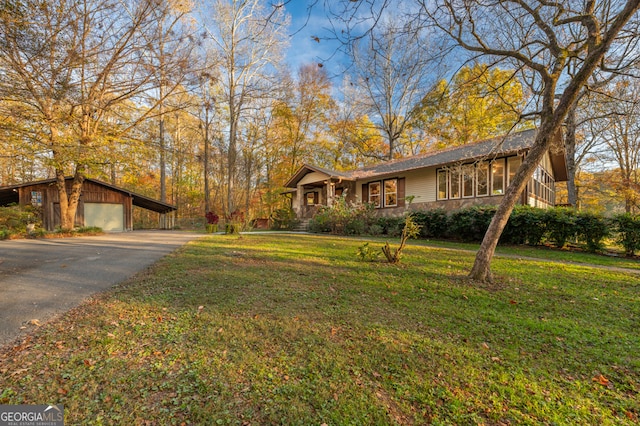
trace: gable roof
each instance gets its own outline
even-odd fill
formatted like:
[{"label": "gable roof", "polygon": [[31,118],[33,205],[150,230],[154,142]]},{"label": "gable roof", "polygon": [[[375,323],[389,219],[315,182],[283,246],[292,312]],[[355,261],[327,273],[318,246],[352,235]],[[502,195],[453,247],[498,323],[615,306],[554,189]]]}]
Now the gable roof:
[{"label": "gable roof", "polygon": [[295,188],[300,180],[306,175],[313,172],[318,172],[326,175],[330,178],[334,178],[346,180],[350,180],[353,173],[348,171],[344,172],[341,172],[329,169],[323,168],[307,164],[305,164],[285,183],[284,187],[289,188]]},{"label": "gable roof", "polygon": [[[95,179],[86,178],[85,181],[91,182],[97,185],[105,187],[132,197],[132,204],[136,206],[160,213],[166,213],[177,210],[177,207],[133,192]],[[54,184],[57,180],[54,178],[2,187],[0,187],[0,205],[5,205],[18,202],[18,197],[15,189],[36,185],[45,184]],[[74,178],[68,177],[65,179],[68,181]]]},{"label": "gable roof", "polygon": [[[509,156],[528,151],[534,144],[537,132],[536,128],[523,131],[439,151],[426,153],[410,157],[389,161],[348,172],[338,172],[309,165],[305,165],[287,182],[286,187],[295,188],[298,182],[308,173],[315,171],[321,172],[331,177],[341,178],[345,180],[354,180],[367,179],[430,167],[436,167],[459,163],[466,163],[479,160],[488,160],[499,157]],[[567,173],[564,152],[551,153],[551,162],[557,181],[567,180]]]}]

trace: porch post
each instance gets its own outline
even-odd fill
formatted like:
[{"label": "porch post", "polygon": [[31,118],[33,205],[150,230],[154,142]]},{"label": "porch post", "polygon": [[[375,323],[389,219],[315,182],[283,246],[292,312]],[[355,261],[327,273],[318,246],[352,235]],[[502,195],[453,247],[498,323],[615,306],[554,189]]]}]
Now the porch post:
[{"label": "porch post", "polygon": [[298,219],[303,217],[304,205],[303,201],[304,199],[304,189],[303,185],[297,185],[296,197],[296,201],[297,209],[296,211]]},{"label": "porch post", "polygon": [[333,205],[334,197],[334,190],[333,192],[334,184],[330,181],[332,180],[328,180],[326,186],[326,198],[327,196],[326,203],[327,207],[331,207]]}]

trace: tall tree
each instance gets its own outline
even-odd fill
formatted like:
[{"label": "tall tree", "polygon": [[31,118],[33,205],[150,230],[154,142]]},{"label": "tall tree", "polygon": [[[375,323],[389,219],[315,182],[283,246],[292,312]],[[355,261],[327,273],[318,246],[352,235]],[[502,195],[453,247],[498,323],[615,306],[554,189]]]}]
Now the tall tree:
[{"label": "tall tree", "polygon": [[608,114],[591,124],[606,146],[600,153],[601,158],[607,163],[615,164],[618,177],[613,186],[624,199],[626,212],[637,212],[640,208],[640,82],[635,78],[621,78],[612,85],[611,89],[601,93],[597,104],[599,110],[608,112]]},{"label": "tall tree", "polygon": [[228,126],[226,196],[226,209],[229,214],[235,211],[237,207],[234,195],[237,167],[239,128],[252,99],[266,96],[277,84],[268,77],[281,56],[280,51],[286,46],[285,31],[288,21],[281,6],[266,11],[261,0],[217,0],[213,6],[213,10],[205,12],[209,19],[205,24],[209,36],[213,43],[212,47],[222,59],[218,72],[224,93],[224,104],[227,110]]},{"label": "tall tree", "polygon": [[[149,43],[147,35],[155,32],[155,13],[162,3],[154,0],[141,0],[125,3],[115,0],[48,1],[38,0],[9,0],[0,5],[0,66],[3,72],[0,78],[0,94],[10,103],[22,105],[26,113],[20,118],[30,123],[31,140],[39,143],[55,173],[58,188],[61,224],[62,228],[72,228],[85,175],[94,166],[109,157],[109,142],[114,140],[114,133],[123,134],[149,115],[157,104],[152,103],[142,110],[138,108],[130,109],[130,100],[145,96],[153,87],[152,73],[144,53]],[[133,121],[110,124],[106,118],[120,113],[125,110],[134,111]],[[71,191],[67,191],[65,176],[68,172],[74,175]]]},{"label": "tall tree", "polygon": [[[515,69],[522,69],[539,97],[537,115],[539,124],[536,140],[505,194],[483,240],[470,275],[474,279],[485,281],[491,280],[490,264],[499,238],[520,195],[539,162],[550,147],[558,134],[571,106],[596,69],[608,60],[607,54],[614,44],[636,42],[638,34],[636,21],[631,22],[640,7],[638,0],[618,1],[600,1],[590,0],[583,3],[564,1],[550,3],[530,0],[514,0],[488,3],[476,1],[437,0],[434,5],[421,0],[422,12],[461,48],[492,59],[497,64],[504,62],[513,64]],[[579,63],[575,73],[568,77],[567,69],[574,59]]]},{"label": "tall tree", "polygon": [[524,90],[521,83],[514,76],[514,72],[497,68],[489,68],[487,64],[477,64],[463,67],[455,74],[450,84],[443,80],[424,97],[414,112],[414,126],[420,128],[430,137],[435,138],[441,147],[461,145],[495,136],[503,135],[510,131],[519,120],[526,105]]},{"label": "tall tree", "polygon": [[354,40],[351,45],[353,82],[361,92],[361,96],[357,99],[360,106],[362,115],[368,115],[389,144],[386,158],[390,160],[396,155],[403,155],[402,147],[398,146],[401,138],[412,118],[412,112],[414,107],[437,80],[436,60],[430,54],[427,37],[423,28],[415,27],[412,21],[403,22],[392,15],[380,20],[375,28],[364,37]]},{"label": "tall tree", "polygon": [[282,100],[276,104],[273,111],[281,145],[286,163],[287,175],[291,175],[300,167],[303,162],[314,162],[322,157],[323,152],[317,152],[326,148],[320,142],[322,133],[328,129],[329,121],[329,114],[334,105],[331,95],[331,83],[327,74],[323,69],[313,64],[308,64],[300,67],[296,79],[286,78],[287,84],[283,89],[284,95]]}]

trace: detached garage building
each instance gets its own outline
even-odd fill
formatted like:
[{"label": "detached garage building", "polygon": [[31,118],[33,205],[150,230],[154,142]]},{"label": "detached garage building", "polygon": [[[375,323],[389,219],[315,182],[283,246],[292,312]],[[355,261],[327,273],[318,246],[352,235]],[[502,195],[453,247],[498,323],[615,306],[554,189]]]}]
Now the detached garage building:
[{"label": "detached garage building", "polygon": [[[87,178],[84,182],[75,220],[76,226],[94,226],[99,227],[106,231],[133,231],[133,222],[132,211],[134,206],[157,212],[163,220],[158,223],[164,223],[166,228],[173,228],[174,212],[178,209],[174,206],[94,179]],[[15,203],[21,205],[32,205],[41,209],[43,226],[47,231],[52,231],[60,226],[60,212],[59,197],[55,179],[49,179],[40,181],[9,186],[0,187],[0,206],[5,206]],[[66,178],[69,191],[73,178]]]}]

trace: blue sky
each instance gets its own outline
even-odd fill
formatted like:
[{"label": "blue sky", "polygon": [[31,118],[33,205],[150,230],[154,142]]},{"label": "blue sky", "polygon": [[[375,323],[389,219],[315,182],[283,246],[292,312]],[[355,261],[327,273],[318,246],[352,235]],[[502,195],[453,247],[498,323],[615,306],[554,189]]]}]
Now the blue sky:
[{"label": "blue sky", "polygon": [[[287,53],[287,60],[291,64],[294,75],[301,65],[311,63],[322,63],[331,77],[338,77],[343,70],[339,60],[343,58],[337,51],[338,44],[329,40],[330,34],[329,30],[330,24],[324,6],[324,0],[290,0],[285,7],[291,18],[291,23],[289,31],[290,37],[290,47]],[[308,7],[314,3],[313,7]]]}]

